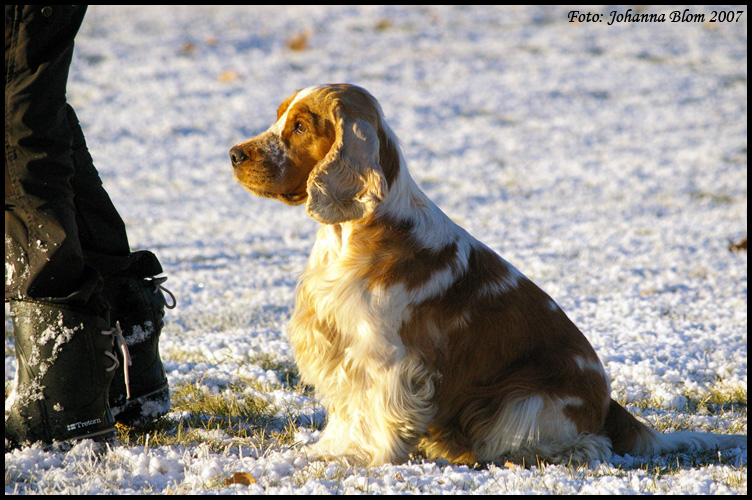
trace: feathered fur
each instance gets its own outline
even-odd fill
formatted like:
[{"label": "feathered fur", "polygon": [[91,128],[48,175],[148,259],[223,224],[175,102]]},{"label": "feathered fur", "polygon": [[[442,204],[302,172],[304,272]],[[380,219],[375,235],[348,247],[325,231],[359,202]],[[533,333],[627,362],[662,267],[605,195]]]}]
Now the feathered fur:
[{"label": "feathered fur", "polygon": [[555,462],[605,460],[614,452],[648,455],[687,448],[746,447],[746,437],[693,433],[660,434],[640,423],[610,397],[609,382],[602,365],[588,341],[553,300],[515,268],[455,224],[422,193],[409,174],[395,136],[385,122],[379,103],[363,88],[342,84],[307,88],[294,94],[279,106],[277,121],[269,130],[231,149],[235,178],[252,192],[294,204],[305,204],[309,216],[322,223],[306,269],[300,279],[289,331],[302,381],[313,386],[328,412],[328,422],[319,441],[307,450],[314,456],[358,459],[374,465],[405,460],[415,450],[455,462],[485,461],[505,457],[535,463],[538,458]]}]

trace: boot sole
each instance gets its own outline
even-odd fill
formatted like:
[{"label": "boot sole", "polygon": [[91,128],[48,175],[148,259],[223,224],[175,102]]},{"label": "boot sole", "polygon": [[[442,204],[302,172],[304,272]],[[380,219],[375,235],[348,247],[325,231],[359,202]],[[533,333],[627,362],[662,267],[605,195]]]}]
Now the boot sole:
[{"label": "boot sole", "polygon": [[168,384],[166,382],[158,388],[144,395],[126,401],[124,405],[111,408],[116,421],[121,424],[134,427],[143,425],[151,422],[167,414],[170,410],[170,400]]}]

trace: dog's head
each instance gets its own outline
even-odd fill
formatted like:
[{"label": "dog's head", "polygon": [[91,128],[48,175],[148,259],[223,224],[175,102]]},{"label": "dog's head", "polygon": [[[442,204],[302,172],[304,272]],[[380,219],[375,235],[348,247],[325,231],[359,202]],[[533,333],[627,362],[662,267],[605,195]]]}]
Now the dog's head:
[{"label": "dog's head", "polygon": [[340,84],[306,88],[295,93],[282,102],[278,109],[277,121],[266,131],[232,148],[230,154],[236,180],[254,194],[278,199],[290,205],[305,203],[308,214],[320,223],[333,224],[368,216],[385,196],[399,165],[398,154],[390,133],[385,131],[381,111],[377,101],[364,89],[353,85]]}]

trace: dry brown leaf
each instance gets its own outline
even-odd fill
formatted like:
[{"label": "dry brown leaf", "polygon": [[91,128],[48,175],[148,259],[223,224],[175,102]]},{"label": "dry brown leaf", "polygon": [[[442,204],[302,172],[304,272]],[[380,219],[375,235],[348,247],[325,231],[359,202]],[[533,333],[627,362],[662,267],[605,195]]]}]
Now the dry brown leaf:
[{"label": "dry brown leaf", "polygon": [[180,50],[182,54],[191,54],[196,52],[197,48],[197,47],[194,43],[190,42],[185,42],[182,46]]},{"label": "dry brown leaf", "polygon": [[387,18],[383,18],[376,24],[375,29],[378,31],[384,31],[392,27],[392,22],[391,20]]},{"label": "dry brown leaf", "polygon": [[302,32],[298,34],[292,36],[286,41],[286,45],[290,50],[299,51],[305,50],[308,46],[308,41],[312,34],[312,30],[307,29]]},{"label": "dry brown leaf", "polygon": [[731,242],[729,246],[729,251],[732,252],[741,252],[742,250],[746,251],[747,249],[747,237],[745,236],[737,242]]},{"label": "dry brown leaf", "polygon": [[240,484],[248,486],[257,482],[255,478],[249,473],[245,472],[235,472],[232,477],[226,480],[225,484],[228,485],[236,484]]},{"label": "dry brown leaf", "polygon": [[234,70],[230,69],[222,73],[217,76],[217,80],[224,83],[229,82],[235,81],[240,79],[240,75]]}]

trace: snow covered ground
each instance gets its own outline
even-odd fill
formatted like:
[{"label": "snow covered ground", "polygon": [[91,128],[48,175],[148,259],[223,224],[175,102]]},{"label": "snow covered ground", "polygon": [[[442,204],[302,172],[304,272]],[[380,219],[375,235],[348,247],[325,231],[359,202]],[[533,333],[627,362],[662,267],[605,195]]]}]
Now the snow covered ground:
[{"label": "snow covered ground", "polygon": [[[106,187],[127,224],[132,248],[152,249],[162,261],[179,306],[169,313],[160,346],[172,388],[198,382],[210,392],[221,393],[235,380],[256,379],[280,411],[321,420],[321,408],[313,399],[290,390],[279,372],[260,366],[258,359],[293,360],[285,326],[292,312],[295,282],[304,266],[318,226],[301,209],[253,196],[232,180],[228,148],[266,128],[275,118],[276,106],[294,90],[317,83],[348,82],[364,86],[379,99],[390,124],[400,139],[414,179],[448,215],[503,256],[555,298],[593,344],[612,378],[613,397],[626,401],[630,410],[659,427],[746,433],[747,341],[747,253],[728,250],[747,233],[747,9],[690,8],[691,14],[706,14],[706,22],[671,23],[669,6],[646,10],[666,15],[666,22],[608,24],[611,10],[626,14],[627,8],[591,7],[580,11],[606,15],[602,23],[569,23],[568,9],[549,7],[240,6],[226,7],[117,7],[91,7],[78,38],[68,92]],[[32,448],[5,455],[5,493],[600,493],[747,493],[747,451],[732,450],[717,458],[677,456],[648,460],[615,456],[611,462],[582,469],[560,466],[514,470],[500,466],[475,469],[424,460],[370,469],[307,461],[295,445],[263,450],[241,443],[218,452],[206,443],[182,446],[121,446],[102,459],[93,459],[87,442],[66,453]],[[708,23],[712,10],[743,10],[740,22]],[[12,339],[6,336],[6,386],[16,373]],[[742,393],[740,405],[702,405],[704,399]],[[237,472],[248,472],[257,481],[249,486],[224,481]],[[297,35],[306,40],[294,51],[285,42]],[[302,425],[301,440],[318,432]]]}]

